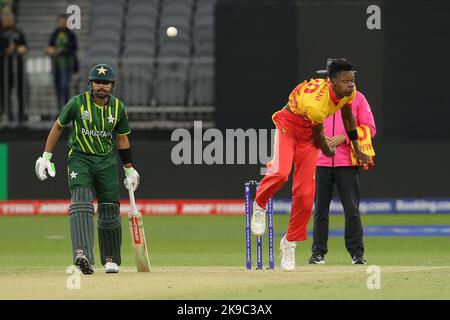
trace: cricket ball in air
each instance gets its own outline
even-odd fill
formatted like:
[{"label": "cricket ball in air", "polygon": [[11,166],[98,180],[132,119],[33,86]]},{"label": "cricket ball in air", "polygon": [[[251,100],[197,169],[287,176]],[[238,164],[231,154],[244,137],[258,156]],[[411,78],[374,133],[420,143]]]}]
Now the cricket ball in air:
[{"label": "cricket ball in air", "polygon": [[175,37],[177,34],[178,33],[177,28],[173,27],[169,27],[166,32],[167,34],[167,36],[171,37]]}]

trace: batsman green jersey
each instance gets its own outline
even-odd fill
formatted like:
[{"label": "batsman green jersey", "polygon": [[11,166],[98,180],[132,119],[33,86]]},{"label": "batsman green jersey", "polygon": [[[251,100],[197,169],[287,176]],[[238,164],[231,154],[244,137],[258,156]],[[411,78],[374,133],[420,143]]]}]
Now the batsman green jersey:
[{"label": "batsman green jersey", "polygon": [[129,123],[123,102],[111,95],[106,106],[98,106],[91,97],[88,91],[74,97],[68,102],[57,120],[60,126],[64,127],[71,122],[73,123],[73,129],[69,139],[69,148],[87,154],[103,156],[111,153],[114,146],[114,138],[113,134],[120,135],[126,135],[130,133]]}]

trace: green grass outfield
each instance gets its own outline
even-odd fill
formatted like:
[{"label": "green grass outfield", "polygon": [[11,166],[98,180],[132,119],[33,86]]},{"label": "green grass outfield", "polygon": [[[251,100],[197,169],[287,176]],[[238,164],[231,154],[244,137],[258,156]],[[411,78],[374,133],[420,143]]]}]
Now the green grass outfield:
[{"label": "green grass outfield", "polygon": [[[71,265],[70,235],[67,216],[0,217],[0,299],[178,299],[450,299],[450,237],[364,237],[368,265],[361,266],[352,265],[342,238],[330,237],[326,264],[317,266],[306,265],[306,260],[310,255],[311,240],[298,244],[296,253],[297,269],[292,272],[282,271],[279,266],[279,240],[287,225],[288,217],[284,215],[275,215],[275,246],[276,270],[245,270],[245,229],[243,216],[146,216],[144,221],[152,268],[151,274],[135,273],[127,220],[123,220],[123,262],[120,274],[106,275],[99,264],[95,264],[96,272],[91,276],[81,276],[81,290],[69,290],[66,286],[67,279],[66,268]],[[364,215],[363,225],[450,225],[450,215]],[[381,270],[381,289],[369,290],[366,284],[369,276],[366,271],[369,265],[378,265]],[[343,228],[343,216],[331,215],[331,228]],[[267,266],[267,239],[264,237],[265,261]],[[97,234],[96,236],[96,259],[99,260]]]}]

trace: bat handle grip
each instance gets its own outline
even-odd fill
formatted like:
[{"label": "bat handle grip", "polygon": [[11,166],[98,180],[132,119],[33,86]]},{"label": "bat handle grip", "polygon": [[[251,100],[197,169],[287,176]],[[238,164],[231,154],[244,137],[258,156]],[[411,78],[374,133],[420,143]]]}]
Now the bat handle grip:
[{"label": "bat handle grip", "polygon": [[129,197],[131,209],[132,212],[137,212],[137,209],[135,201],[134,192],[132,188],[131,188],[127,191],[129,191]]}]

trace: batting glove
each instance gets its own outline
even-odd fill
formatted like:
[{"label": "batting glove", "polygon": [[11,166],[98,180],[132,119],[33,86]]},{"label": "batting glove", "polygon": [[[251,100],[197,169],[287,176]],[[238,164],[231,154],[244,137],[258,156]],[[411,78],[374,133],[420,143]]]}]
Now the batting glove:
[{"label": "batting glove", "polygon": [[46,152],[44,152],[42,156],[37,159],[35,166],[35,171],[38,178],[42,181],[46,179],[47,179],[47,175],[46,170],[51,177],[55,177],[56,173],[56,171],[54,163],[50,162],[52,155],[52,153]]},{"label": "batting glove", "polygon": [[123,167],[124,168],[126,179],[125,177],[124,183],[125,187],[129,190],[131,189],[134,191],[136,190],[139,184],[140,178],[139,174],[138,173],[134,168],[130,167],[131,168]]}]

